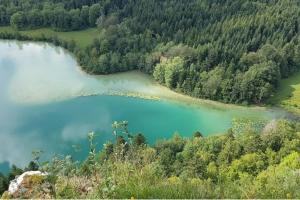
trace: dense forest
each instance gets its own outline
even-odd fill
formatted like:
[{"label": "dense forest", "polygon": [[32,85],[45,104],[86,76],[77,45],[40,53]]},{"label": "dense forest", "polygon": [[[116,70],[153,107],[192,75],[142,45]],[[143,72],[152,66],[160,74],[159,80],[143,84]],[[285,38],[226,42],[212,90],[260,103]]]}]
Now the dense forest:
[{"label": "dense forest", "polygon": [[[226,134],[214,136],[204,137],[197,131],[192,138],[182,138],[176,133],[172,139],[159,141],[154,145],[147,145],[146,138],[141,134],[132,134],[128,132],[127,122],[114,123],[116,138],[115,142],[108,142],[99,153],[96,149],[97,136],[93,133],[89,133],[90,151],[85,162],[79,164],[73,161],[71,157],[56,157],[50,162],[42,163],[35,158],[25,170],[41,170],[49,173],[48,177],[34,177],[26,182],[31,186],[12,197],[5,193],[2,198],[91,198],[184,198],[235,198],[300,198],[299,184],[300,180],[300,123],[284,121],[274,121],[267,123],[256,123],[242,120],[233,122],[233,126]],[[22,169],[13,167],[8,177],[0,176],[0,192],[7,190],[7,181],[22,173]]]},{"label": "dense forest", "polygon": [[[91,27],[98,27],[99,35],[91,45],[85,49],[72,49],[85,70],[94,74],[104,74],[137,69],[153,75],[157,81],[177,91],[196,97],[222,101],[229,103],[261,103],[270,97],[276,89],[280,79],[288,77],[300,68],[300,45],[299,40],[300,2],[296,0],[193,0],[186,1],[180,0],[0,0],[0,25],[5,26],[9,25],[19,30],[51,27],[57,31],[68,31],[85,29]],[[9,37],[2,34],[2,38]]]},{"label": "dense forest", "polygon": [[[153,76],[157,82],[174,90],[194,97],[221,101],[226,103],[257,104],[266,102],[278,88],[280,79],[289,77],[300,70],[300,0],[294,0],[0,0],[0,26],[12,28],[13,32],[0,32],[0,39],[35,40],[49,42],[67,49],[75,55],[79,63],[86,72],[93,74],[106,74],[138,69]],[[63,199],[78,198],[183,198],[221,198],[300,198],[300,123],[295,121],[275,120],[268,122],[254,122],[243,120],[233,121],[232,127],[225,134],[205,137],[199,132],[195,132],[191,138],[182,138],[178,132],[172,139],[158,141],[154,144],[147,144],[147,140],[142,133],[129,133],[128,122],[115,122],[112,127],[115,138],[101,147],[97,146],[97,138],[95,132],[88,135],[89,151],[85,160],[81,162],[74,161],[71,156],[57,156],[46,162],[41,162],[42,152],[34,152],[33,159],[24,170],[13,165],[9,174],[0,174],[0,196],[5,199],[10,198],[59,198]],[[90,29],[98,32],[93,42],[84,48],[72,40],[63,40],[56,36],[21,34],[25,30],[29,30],[45,28],[58,32],[68,32]],[[49,173],[45,176],[34,176],[27,180],[25,185],[30,187],[10,196],[7,191],[10,182],[25,171],[38,170]]]}]

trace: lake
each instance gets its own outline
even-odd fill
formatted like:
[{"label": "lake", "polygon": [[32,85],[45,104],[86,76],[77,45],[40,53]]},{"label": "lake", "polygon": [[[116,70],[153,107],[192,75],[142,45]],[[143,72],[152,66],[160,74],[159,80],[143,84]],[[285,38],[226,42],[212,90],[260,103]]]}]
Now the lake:
[{"label": "lake", "polygon": [[[83,159],[87,154],[87,133],[94,130],[97,134],[98,149],[107,141],[113,140],[111,124],[115,121],[124,120],[129,121],[129,128],[132,133],[143,133],[147,137],[147,141],[152,144],[158,139],[169,138],[176,132],[185,137],[190,137],[196,131],[201,131],[205,136],[224,132],[230,127],[233,118],[246,118],[266,120],[282,117],[286,114],[278,109],[250,108],[222,104],[209,101],[198,100],[173,92],[168,89],[157,84],[148,76],[138,72],[133,72],[104,76],[94,76],[88,75],[81,71],[72,55],[60,48],[44,43],[32,43],[0,40],[0,171],[5,172],[12,163],[21,166],[25,166],[31,158],[31,151],[36,150],[43,150],[45,159],[55,154],[72,155],[77,159]],[[81,147],[82,151],[75,151],[73,145]]]}]

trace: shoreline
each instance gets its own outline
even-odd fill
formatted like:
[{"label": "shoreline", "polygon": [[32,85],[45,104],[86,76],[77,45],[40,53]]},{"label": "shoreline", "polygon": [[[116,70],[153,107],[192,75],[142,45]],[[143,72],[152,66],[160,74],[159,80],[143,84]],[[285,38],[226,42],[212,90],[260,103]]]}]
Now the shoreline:
[{"label": "shoreline", "polygon": [[[136,70],[125,72],[118,72],[113,74],[103,75],[94,75],[84,71],[84,67],[80,66],[74,53],[61,45],[55,45],[54,43],[40,40],[36,38],[28,38],[28,40],[8,39],[0,39],[7,42],[25,43],[35,43],[45,45],[49,45],[50,47],[59,48],[65,52],[63,53],[69,54],[76,62],[76,70],[89,78],[96,79],[105,77],[107,80],[111,77],[126,76],[126,75],[135,74],[148,81],[147,85],[151,85],[159,92],[154,95],[145,93],[137,92],[132,92],[114,91],[105,93],[97,92],[92,93],[88,94],[75,95],[70,98],[82,97],[102,95],[119,96],[131,97],[143,99],[148,100],[166,100],[171,102],[180,104],[184,106],[193,106],[197,107],[202,106],[208,106],[213,109],[224,110],[233,108],[234,109],[242,109],[259,110],[263,111],[267,110],[278,109],[297,115],[297,113],[292,112],[285,108],[278,105],[274,106],[266,104],[262,106],[258,105],[249,105],[233,104],[229,104],[217,101],[207,99],[203,99],[197,98],[180,93],[179,93],[168,88],[155,82],[153,78],[149,75]],[[62,101],[69,98],[59,98],[54,101]]]}]

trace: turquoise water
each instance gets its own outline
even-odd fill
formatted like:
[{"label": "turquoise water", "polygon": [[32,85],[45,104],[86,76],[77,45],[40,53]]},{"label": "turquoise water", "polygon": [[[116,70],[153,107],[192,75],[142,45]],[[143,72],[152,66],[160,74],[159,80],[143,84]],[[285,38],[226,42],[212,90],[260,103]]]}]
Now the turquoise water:
[{"label": "turquoise water", "polygon": [[[111,125],[114,121],[125,120],[129,121],[130,132],[137,133],[141,132],[145,134],[149,143],[153,143],[158,139],[169,138],[176,132],[189,138],[195,131],[200,131],[206,135],[222,133],[229,128],[234,118],[250,118],[271,119],[281,116],[280,111],[224,106],[213,106],[206,104],[194,104],[171,100],[177,96],[170,91],[157,85],[148,77],[136,72],[109,76],[89,76],[80,71],[71,55],[61,49],[47,44],[35,43],[23,43],[12,41],[0,41],[0,164],[0,171],[5,171],[12,163],[23,167],[31,158],[31,151],[36,150],[44,150],[44,159],[56,154],[71,154],[77,159],[82,159],[87,153],[87,133],[94,130],[97,134],[98,149],[107,141],[113,140]],[[160,101],[130,97],[110,95],[123,92],[129,94],[140,94],[144,96],[157,96],[162,97]],[[74,152],[73,145],[81,145],[82,151]]]}]

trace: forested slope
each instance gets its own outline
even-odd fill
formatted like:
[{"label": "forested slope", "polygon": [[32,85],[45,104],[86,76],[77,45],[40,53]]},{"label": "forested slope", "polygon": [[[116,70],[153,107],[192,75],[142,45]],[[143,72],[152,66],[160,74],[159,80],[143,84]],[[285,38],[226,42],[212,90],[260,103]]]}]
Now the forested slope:
[{"label": "forested slope", "polygon": [[196,97],[235,103],[262,103],[271,96],[277,88],[280,79],[288,77],[300,68],[300,45],[299,40],[300,2],[296,0],[191,0],[76,0],[69,1],[64,0],[0,0],[0,25],[10,25],[20,30],[44,27],[51,27],[57,31],[67,31],[84,29],[97,26],[99,30],[99,35],[92,45],[84,49],[74,49],[80,63],[86,71],[96,74],[103,74],[138,69],[154,75],[156,80],[174,90]]}]

